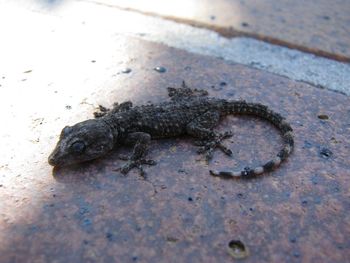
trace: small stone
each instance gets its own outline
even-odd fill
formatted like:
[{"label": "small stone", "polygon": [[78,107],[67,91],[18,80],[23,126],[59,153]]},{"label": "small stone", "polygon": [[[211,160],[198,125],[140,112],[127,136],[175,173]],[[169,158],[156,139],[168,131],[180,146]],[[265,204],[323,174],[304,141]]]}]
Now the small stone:
[{"label": "small stone", "polygon": [[130,73],[131,71],[132,73],[132,69],[128,68],[124,68],[126,69],[121,70],[121,73],[126,74]]},{"label": "small stone", "polygon": [[160,73],[165,73],[167,71],[165,67],[157,66],[159,67],[155,67],[154,70]]},{"label": "small stone", "polygon": [[324,120],[328,120],[329,118],[329,116],[325,114],[321,114],[317,116],[319,117],[317,118]]},{"label": "small stone", "polygon": [[326,159],[330,158],[333,154],[333,152],[327,148],[323,147],[320,151],[320,153],[319,153],[321,157]]}]

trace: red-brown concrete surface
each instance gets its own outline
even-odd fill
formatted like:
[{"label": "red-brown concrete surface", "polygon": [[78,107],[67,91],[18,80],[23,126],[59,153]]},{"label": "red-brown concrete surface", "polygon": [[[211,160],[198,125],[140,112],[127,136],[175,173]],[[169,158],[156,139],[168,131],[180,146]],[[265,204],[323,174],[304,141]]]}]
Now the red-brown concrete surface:
[{"label": "red-brown concrete surface", "polygon": [[188,0],[168,1],[160,0],[144,1],[108,0],[93,0],[92,2],[103,3],[124,8],[161,16],[199,26],[211,28],[227,36],[235,36],[239,35],[248,36],[306,51],[344,61],[350,61],[350,2],[346,0],[337,0],[333,1],[325,0],[282,0],[278,1],[272,0],[220,0],[215,2],[208,0]]},{"label": "red-brown concrete surface", "polygon": [[[228,251],[229,241],[240,240],[250,252],[244,262],[347,262],[350,255],[350,200],[349,157],[350,101],[347,96],[239,65],[226,63],[220,60],[192,54],[160,45],[126,38],[127,48],[116,49],[111,58],[126,57],[121,65],[131,69],[130,74],[115,72],[108,81],[92,90],[76,87],[63,91],[56,85],[47,85],[47,100],[66,98],[68,102],[62,101],[62,114],[48,118],[39,118],[49,112],[56,113],[52,107],[38,108],[35,113],[30,113],[35,104],[22,111],[14,111],[15,106],[9,108],[7,114],[14,117],[7,125],[29,124],[20,130],[13,129],[15,137],[2,138],[2,148],[0,196],[0,262],[230,262],[234,259]],[[125,176],[114,170],[124,164],[116,156],[131,149],[117,149],[104,158],[74,167],[53,170],[47,163],[47,156],[52,149],[63,126],[92,116],[93,107],[89,105],[89,100],[96,100],[106,105],[130,99],[136,104],[168,100],[166,87],[180,85],[183,79],[191,86],[208,90],[212,96],[230,99],[244,99],[265,104],[284,115],[295,130],[295,150],[289,159],[276,171],[251,180],[227,180],[211,177],[208,168],[243,167],[248,164],[258,164],[271,158],[279,149],[281,142],[278,131],[264,121],[250,117],[228,117],[220,124],[219,130],[234,130],[234,137],[226,142],[235,155],[230,159],[218,151],[209,166],[198,155],[190,137],[153,141],[149,156],[158,162],[157,166],[147,168],[147,180],[142,179],[135,170]],[[92,55],[90,60],[86,60],[87,67],[95,67],[97,73],[100,60]],[[74,90],[81,90],[73,95],[82,103],[67,105]],[[32,142],[21,137],[27,130],[36,136]],[[36,74],[34,70],[23,73],[28,82]],[[160,73],[152,69],[158,66],[164,67],[166,72]],[[8,76],[2,75],[2,86],[5,90]]]}]

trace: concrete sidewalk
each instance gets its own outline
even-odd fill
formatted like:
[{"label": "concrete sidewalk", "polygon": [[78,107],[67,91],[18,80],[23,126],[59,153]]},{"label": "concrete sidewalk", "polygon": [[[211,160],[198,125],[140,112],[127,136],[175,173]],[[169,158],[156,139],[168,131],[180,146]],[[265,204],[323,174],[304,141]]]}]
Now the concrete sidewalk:
[{"label": "concrete sidewalk", "polygon": [[[342,50],[330,33],[337,34],[340,43],[348,43],[346,33],[348,22],[345,12],[349,4],[340,1],[327,8],[324,1],[313,11],[314,1],[306,5],[304,22],[323,14],[322,19],[339,28],[333,33],[331,26],[324,28],[322,41],[316,45],[308,40],[309,31],[304,28],[293,31],[292,22],[283,24],[286,31],[304,33],[303,38],[280,33],[266,26],[274,19],[260,18],[259,14],[272,13],[271,9],[256,7],[249,17],[258,21],[236,19],[233,30],[248,33],[231,39],[222,36],[215,26],[222,28],[229,27],[230,15],[224,0],[213,7],[206,3],[199,7],[195,1],[189,1],[200,15],[192,16],[177,12],[157,11],[144,6],[130,6],[121,1],[101,2],[79,1],[0,2],[0,31],[2,35],[0,54],[0,106],[4,116],[0,136],[0,262],[231,262],[241,252],[243,243],[247,252],[245,262],[346,262],[350,255],[349,193],[350,103],[350,64],[338,61],[349,57],[348,47]],[[149,179],[143,180],[134,170],[126,178],[114,170],[124,163],[116,158],[119,153],[129,153],[130,149],[119,149],[102,159],[79,166],[54,170],[47,163],[47,158],[63,127],[91,117],[98,104],[109,105],[131,99],[136,105],[167,100],[167,86],[180,86],[183,79],[192,87],[206,89],[213,96],[231,99],[244,99],[265,104],[284,115],[295,130],[296,147],[290,159],[274,172],[251,180],[226,180],[211,177],[207,171],[212,168],[242,167],[262,163],[278,152],[281,142],[279,133],[266,122],[250,117],[229,117],[220,124],[218,130],[233,130],[234,137],[226,142],[235,154],[230,159],[218,152],[209,166],[198,156],[190,138],[179,138],[152,142],[150,157],[158,161],[158,165],[147,169]],[[272,44],[271,38],[282,39],[298,50]],[[242,2],[247,10],[252,10],[250,1]],[[155,67],[162,67],[164,72],[155,71]],[[301,6],[291,9],[301,13]],[[323,7],[330,13],[316,11]],[[202,21],[211,12],[213,17]],[[298,16],[289,14],[291,21]],[[289,10],[287,5],[278,8]],[[234,251],[229,245],[236,244]],[[285,0],[278,5],[290,3]]]},{"label": "concrete sidewalk", "polygon": [[350,62],[350,38],[349,23],[350,3],[345,0],[328,1],[324,0],[310,1],[297,0],[293,1],[287,0],[276,1],[272,0],[259,1],[253,0],[217,0],[214,5],[211,0],[180,0],[176,1],[164,0],[143,1],[139,0],[134,1],[120,0],[82,0],[90,2],[165,18],[187,24],[210,29],[228,37],[244,36],[266,41],[273,44],[277,44],[342,61]]}]

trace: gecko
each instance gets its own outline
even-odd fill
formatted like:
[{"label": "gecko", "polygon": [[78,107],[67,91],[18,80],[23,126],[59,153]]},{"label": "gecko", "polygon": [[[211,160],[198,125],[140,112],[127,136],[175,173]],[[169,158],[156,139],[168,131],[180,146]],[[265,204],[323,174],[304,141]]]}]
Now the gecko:
[{"label": "gecko", "polygon": [[120,104],[116,103],[111,110],[100,106],[100,111],[95,113],[95,118],[86,120],[71,126],[64,127],[60,135],[58,143],[48,159],[49,164],[56,167],[67,166],[93,160],[104,156],[114,149],[121,145],[129,145],[134,147],[131,156],[119,156],[127,162],[119,169],[121,173],[126,174],[133,168],[137,168],[144,177],[146,173],[143,165],[156,165],[155,161],[147,158],[147,153],[151,139],[169,138],[187,135],[195,138],[195,144],[198,148],[198,153],[204,154],[206,161],[212,159],[214,150],[218,149],[230,157],[234,154],[222,142],[234,134],[230,131],[220,133],[213,130],[224,116],[233,114],[242,115],[252,115],[266,120],[275,126],[280,132],[283,139],[283,146],[277,154],[269,161],[259,166],[240,169],[218,170],[209,170],[211,175],[229,178],[255,176],[274,170],[291,154],[294,144],[293,129],[286,119],[263,104],[248,102],[244,100],[228,100],[208,96],[208,91],[189,88],[183,80],[182,86],[178,88],[168,87],[168,94],[171,100],[156,104],[134,106],[129,100]]}]

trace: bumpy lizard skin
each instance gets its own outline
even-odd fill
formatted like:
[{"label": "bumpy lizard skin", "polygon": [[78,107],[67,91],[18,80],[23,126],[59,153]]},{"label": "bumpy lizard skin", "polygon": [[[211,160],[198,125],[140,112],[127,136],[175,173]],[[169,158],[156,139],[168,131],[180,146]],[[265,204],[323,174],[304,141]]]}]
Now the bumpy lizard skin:
[{"label": "bumpy lizard skin", "polygon": [[253,168],[246,167],[241,171],[218,171],[210,170],[211,175],[226,177],[242,177],[259,175],[265,172],[271,171],[289,156],[292,151],[294,143],[292,128],[281,115],[271,110],[266,106],[258,103],[249,103],[245,101],[230,101],[223,99],[207,97],[207,92],[202,90],[194,90],[189,88],[183,83],[183,88],[168,88],[171,101],[153,105],[146,105],[133,107],[131,102],[125,102],[119,105],[115,104],[112,111],[100,106],[100,112],[95,114],[96,119],[84,121],[63,129],[56,147],[49,157],[49,163],[54,166],[64,166],[96,159],[108,153],[118,144],[134,145],[133,153],[129,158],[121,157],[128,162],[121,168],[121,172],[125,174],[131,169],[137,167],[144,175],[143,164],[154,165],[155,161],[145,159],[149,142],[152,139],[174,137],[187,134],[198,139],[196,143],[199,147],[198,153],[205,153],[206,159],[210,159],[215,148],[218,148],[228,155],[232,155],[231,151],[224,146],[221,141],[231,136],[231,131],[221,134],[214,132],[213,128],[217,125],[222,117],[232,114],[254,115],[267,120],[280,130],[284,141],[284,145],[274,158],[263,165]]}]

